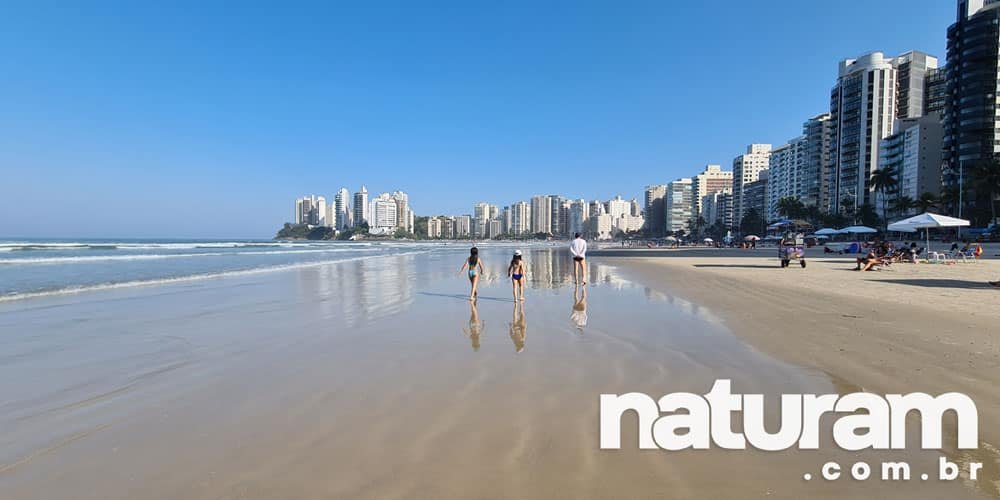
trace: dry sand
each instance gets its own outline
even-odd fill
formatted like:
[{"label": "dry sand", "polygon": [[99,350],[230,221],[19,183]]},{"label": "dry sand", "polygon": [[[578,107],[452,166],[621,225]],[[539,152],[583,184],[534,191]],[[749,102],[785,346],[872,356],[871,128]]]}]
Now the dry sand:
[{"label": "dry sand", "polygon": [[628,277],[705,306],[722,317],[730,329],[764,352],[801,366],[814,368],[875,393],[927,392],[934,394],[956,391],[968,394],[979,405],[982,459],[996,472],[998,465],[994,445],[1000,444],[1000,385],[1000,299],[1000,290],[988,286],[986,281],[1000,278],[1000,260],[985,260],[976,263],[936,264],[896,264],[883,271],[857,272],[852,257],[811,258],[805,270],[796,265],[781,270],[772,250],[701,250],[681,251],[632,251],[604,252],[603,261],[622,265]]}]

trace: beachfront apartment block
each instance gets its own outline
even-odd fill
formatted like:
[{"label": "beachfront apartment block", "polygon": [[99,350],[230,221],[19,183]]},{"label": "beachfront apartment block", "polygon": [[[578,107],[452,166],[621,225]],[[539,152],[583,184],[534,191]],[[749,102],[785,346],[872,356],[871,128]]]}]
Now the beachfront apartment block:
[{"label": "beachfront apartment block", "polygon": [[392,235],[399,226],[397,201],[388,193],[383,193],[371,201],[369,227],[369,234],[376,235]]},{"label": "beachfront apartment block", "polygon": [[511,205],[511,225],[510,232],[516,236],[530,234],[532,226],[531,221],[531,205],[524,201],[519,201]]},{"label": "beachfront apartment block", "polygon": [[552,234],[551,219],[552,215],[551,198],[548,196],[534,196],[531,200],[531,218],[532,222],[531,229],[531,233],[539,233]]},{"label": "beachfront apartment block", "polygon": [[605,213],[609,214],[614,219],[619,219],[623,214],[632,214],[632,206],[630,201],[625,200],[619,195],[605,203]]},{"label": "beachfront apartment block", "polygon": [[585,233],[587,230],[586,224],[590,216],[589,211],[590,206],[584,199],[570,201],[568,225],[568,234]]},{"label": "beachfront apartment block", "polygon": [[831,159],[833,170],[829,196],[831,207],[844,212],[855,212],[860,205],[874,201],[870,178],[878,166],[879,142],[892,133],[894,120],[899,116],[910,117],[922,116],[924,107],[924,88],[927,70],[937,68],[937,58],[921,52],[911,51],[890,59],[877,50],[854,59],[845,59],[839,63],[837,82],[831,91],[830,112],[834,127]]},{"label": "beachfront apartment block", "polygon": [[665,184],[645,186],[644,195],[644,200],[646,227],[651,236],[662,236],[665,225],[665,219],[664,204],[667,186]]},{"label": "beachfront apartment block", "polygon": [[708,194],[732,188],[733,176],[733,172],[722,170],[721,165],[711,164],[707,164],[702,172],[692,177],[692,194],[694,202],[693,212],[693,216],[698,217],[701,213],[703,208],[702,203],[702,198]]},{"label": "beachfront apartment block", "polygon": [[469,215],[461,215],[455,217],[455,223],[454,238],[469,238],[471,234],[472,217]]},{"label": "beachfront apartment block", "polygon": [[344,230],[350,226],[349,208],[350,200],[350,193],[346,188],[342,188],[334,195],[334,219],[335,229],[340,230]]},{"label": "beachfront apartment block", "polygon": [[353,226],[359,226],[364,223],[370,223],[370,217],[369,212],[370,208],[369,203],[369,195],[366,186],[362,185],[361,189],[354,194],[353,219]]},{"label": "beachfront apartment block", "polygon": [[725,190],[714,192],[702,197],[702,213],[699,215],[705,220],[707,225],[711,226],[715,224],[720,224],[724,227],[732,227],[733,223],[733,215],[732,192],[730,187]]},{"label": "beachfront apartment block", "polygon": [[[1000,80],[997,69],[1000,58],[1000,3],[980,0],[958,0],[957,21],[947,29],[946,84],[944,115],[944,148],[943,189],[958,189],[959,184],[968,180],[968,168],[979,161],[992,159],[1000,155],[1000,101],[997,97]],[[971,213],[971,208],[988,206],[989,196],[977,196],[976,190],[964,190],[963,208],[954,203],[949,207],[954,214]]]},{"label": "beachfront apartment block", "polygon": [[744,186],[749,183],[757,181],[761,172],[766,170],[769,166],[770,155],[772,148],[772,144],[751,144],[746,147],[746,152],[734,158],[732,172],[733,172],[732,189],[734,204],[734,225],[739,223],[742,217],[744,209]]},{"label": "beachfront apartment block", "polygon": [[876,193],[875,207],[884,218],[887,210],[892,217],[900,218],[910,214],[897,210],[893,210],[893,203],[897,200],[905,198],[916,200],[925,193],[939,194],[941,186],[941,168],[942,162],[943,126],[937,113],[933,113],[922,117],[898,120],[894,126],[895,132],[881,141],[879,169],[892,169],[896,174],[898,184],[895,193]]},{"label": "beachfront apartment block", "polygon": [[735,219],[733,223],[737,228],[742,224],[743,218],[752,213],[756,213],[762,222],[766,223],[768,195],[770,170],[764,170],[760,172],[756,181],[749,183],[744,186],[744,211],[740,219]]},{"label": "beachfront apartment block", "polygon": [[692,197],[693,193],[691,178],[683,178],[668,183],[665,199],[665,224],[664,229],[667,234],[675,233],[682,230],[687,231],[689,221],[692,217],[693,206],[694,206]]},{"label": "beachfront apartment block", "polygon": [[807,175],[807,141],[805,135],[790,140],[785,144],[773,149],[769,160],[767,200],[766,211],[769,222],[781,218],[778,208],[780,199],[788,197],[797,199],[806,205],[815,205],[818,201],[809,195],[809,189],[818,179]]}]

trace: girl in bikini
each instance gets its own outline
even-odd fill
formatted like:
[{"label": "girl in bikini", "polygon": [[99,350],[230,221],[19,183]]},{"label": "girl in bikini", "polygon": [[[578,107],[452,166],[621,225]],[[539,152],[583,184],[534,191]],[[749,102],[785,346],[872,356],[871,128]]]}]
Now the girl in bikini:
[{"label": "girl in bikini", "polygon": [[515,301],[524,301],[524,283],[526,270],[522,258],[522,254],[520,250],[516,250],[508,269],[508,276],[512,281],[513,296]]},{"label": "girl in bikini", "polygon": [[478,255],[478,247],[472,247],[470,251],[470,256],[468,257],[460,270],[460,273],[467,270],[467,274],[470,281],[471,288],[470,301],[476,300],[478,292],[477,291],[479,279],[484,270],[483,264]]}]

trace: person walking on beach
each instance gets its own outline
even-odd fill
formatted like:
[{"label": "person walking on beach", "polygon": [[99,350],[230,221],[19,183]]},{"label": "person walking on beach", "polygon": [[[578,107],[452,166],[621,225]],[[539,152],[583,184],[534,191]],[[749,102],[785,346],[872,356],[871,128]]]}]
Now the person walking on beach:
[{"label": "person walking on beach", "polygon": [[473,301],[476,300],[478,293],[478,285],[480,277],[484,271],[483,263],[479,257],[477,247],[472,247],[470,250],[470,255],[465,261],[459,272],[467,271],[467,274],[470,281],[471,289],[469,301]]},{"label": "person walking on beach", "polygon": [[574,263],[574,284],[579,284],[582,276],[582,284],[586,285],[587,276],[586,275],[586,265],[585,261],[587,248],[587,242],[582,238],[580,233],[576,233],[575,237],[570,246],[570,251],[573,257]]},{"label": "person walking on beach", "polygon": [[512,289],[514,301],[525,301],[524,295],[525,265],[522,259],[522,254],[520,250],[515,250],[514,254],[508,269],[508,276],[512,281]]}]

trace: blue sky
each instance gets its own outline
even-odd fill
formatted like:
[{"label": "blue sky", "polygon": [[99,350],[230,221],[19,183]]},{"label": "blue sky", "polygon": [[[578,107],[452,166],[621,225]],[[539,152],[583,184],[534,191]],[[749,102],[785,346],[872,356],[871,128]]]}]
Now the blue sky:
[{"label": "blue sky", "polygon": [[804,2],[803,1],[729,2],[283,2],[257,3],[187,2],[24,2],[4,7],[0,31],[0,236],[137,237],[268,237],[291,216],[294,197],[311,193],[330,196],[343,185],[354,191],[364,182],[372,192],[406,190],[418,215],[469,212],[477,200],[504,205],[543,192],[583,198],[640,197],[643,186],[694,174],[706,163],[728,164],[750,142],[782,143],[798,134],[805,118],[826,111],[839,60],[877,49],[893,55],[915,48],[944,58],[945,30],[954,20],[954,2],[948,0]]}]

